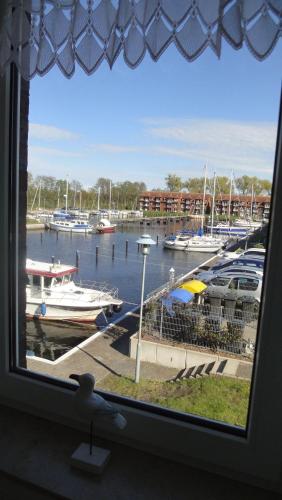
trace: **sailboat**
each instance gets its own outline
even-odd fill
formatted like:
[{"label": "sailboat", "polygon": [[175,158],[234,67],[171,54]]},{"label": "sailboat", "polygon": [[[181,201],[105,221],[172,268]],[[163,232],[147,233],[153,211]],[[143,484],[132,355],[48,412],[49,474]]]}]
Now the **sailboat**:
[{"label": "sailboat", "polygon": [[188,240],[184,251],[194,252],[211,253],[215,253],[221,249],[225,244],[226,242],[220,238],[215,238],[213,235],[213,220],[214,216],[215,194],[215,188],[216,176],[214,172],[213,192],[212,205],[212,214],[211,235],[204,235],[204,230],[205,206],[206,186],[207,168],[206,164],[204,170],[205,171],[204,184],[203,200],[202,211],[202,216],[201,229],[198,235],[194,236]]},{"label": "sailboat", "polygon": [[254,187],[252,183],[251,196],[251,197],[250,218],[239,218],[234,221],[234,226],[248,229],[249,231],[253,231],[262,227],[262,222],[253,220],[253,213],[254,193]]},{"label": "sailboat", "polygon": [[248,234],[261,227],[261,222],[256,222],[252,220],[253,200],[253,185],[252,187],[251,210],[251,220],[239,219],[235,220],[234,225],[230,224],[231,205],[232,191],[232,176],[230,179],[229,207],[228,205],[228,223],[219,223],[215,226],[211,227],[212,226],[207,226],[208,230],[212,231],[220,235],[226,235],[230,237],[234,236],[235,237],[246,237]]}]

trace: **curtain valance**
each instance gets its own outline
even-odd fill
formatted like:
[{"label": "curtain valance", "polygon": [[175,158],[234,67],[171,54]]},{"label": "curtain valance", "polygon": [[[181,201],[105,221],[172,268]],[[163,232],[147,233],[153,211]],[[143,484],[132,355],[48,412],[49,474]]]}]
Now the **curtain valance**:
[{"label": "curtain valance", "polygon": [[222,37],[235,49],[239,49],[245,44],[257,59],[262,60],[269,55],[277,43],[282,32],[282,0],[8,0],[6,10],[0,26],[0,71],[4,71],[11,62],[15,62],[24,78],[30,79],[37,74],[43,76],[56,64],[66,77],[71,77],[78,63],[88,75],[93,73],[105,59],[111,68],[121,52],[128,67],[134,68],[141,62],[147,51],[155,62],[172,43],[188,61],[194,61],[208,46],[220,58]]}]

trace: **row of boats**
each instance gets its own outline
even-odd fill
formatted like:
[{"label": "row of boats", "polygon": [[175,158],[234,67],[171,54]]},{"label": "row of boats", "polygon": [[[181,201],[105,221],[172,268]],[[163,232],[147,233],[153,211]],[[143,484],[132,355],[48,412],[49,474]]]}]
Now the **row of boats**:
[{"label": "row of boats", "polygon": [[195,235],[191,234],[187,234],[187,232],[181,232],[175,235],[172,235],[166,238],[163,243],[164,248],[181,251],[187,251],[207,253],[216,253],[227,244],[228,239],[215,237],[208,235],[203,235],[199,234]]},{"label": "row of boats", "polygon": [[[59,209],[51,213],[44,213],[44,212],[37,214],[35,220],[45,224],[46,228],[58,231],[76,233],[112,233],[116,231],[117,224],[110,222],[110,216],[111,214],[104,211],[91,212],[92,217],[91,222],[89,221],[90,213],[75,209],[65,210],[67,209]],[[33,214],[28,218],[34,219]]]},{"label": "row of boats", "polygon": [[262,222],[244,220],[240,219],[240,220],[235,221],[234,225],[220,223],[214,226],[208,225],[206,228],[209,234],[204,234],[203,228],[200,228],[197,233],[187,230],[183,230],[174,235],[171,235],[166,238],[163,243],[164,248],[183,251],[209,253],[215,253],[217,252],[226,246],[230,238],[235,237],[239,237],[241,238],[246,237],[254,231],[262,227]]}]

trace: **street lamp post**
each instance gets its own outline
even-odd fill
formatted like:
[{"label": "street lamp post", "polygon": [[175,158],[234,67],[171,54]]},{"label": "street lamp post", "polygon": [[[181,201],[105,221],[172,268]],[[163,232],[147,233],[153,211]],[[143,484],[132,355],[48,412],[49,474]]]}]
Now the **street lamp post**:
[{"label": "street lamp post", "polygon": [[172,268],[170,268],[169,273],[169,284],[171,288],[174,284],[175,276],[175,270],[172,266]]},{"label": "street lamp post", "polygon": [[145,277],[146,263],[146,259],[150,252],[150,246],[157,244],[148,234],[144,234],[135,242],[140,245],[143,256],[143,262],[142,279],[141,292],[140,315],[138,337],[136,355],[135,381],[135,383],[139,383],[140,375],[141,349],[141,344],[142,324],[143,314],[144,292]]}]

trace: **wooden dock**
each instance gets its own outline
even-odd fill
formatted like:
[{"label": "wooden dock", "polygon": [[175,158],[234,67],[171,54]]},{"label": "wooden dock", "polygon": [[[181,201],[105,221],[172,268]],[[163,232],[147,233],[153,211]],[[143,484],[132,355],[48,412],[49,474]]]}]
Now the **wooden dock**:
[{"label": "wooden dock", "polygon": [[116,219],[112,219],[113,221],[119,225],[136,224],[143,226],[160,225],[166,225],[170,223],[183,223],[188,221],[192,219],[190,215],[184,215],[178,216],[180,215],[176,216],[164,216],[146,217],[136,218]]}]

